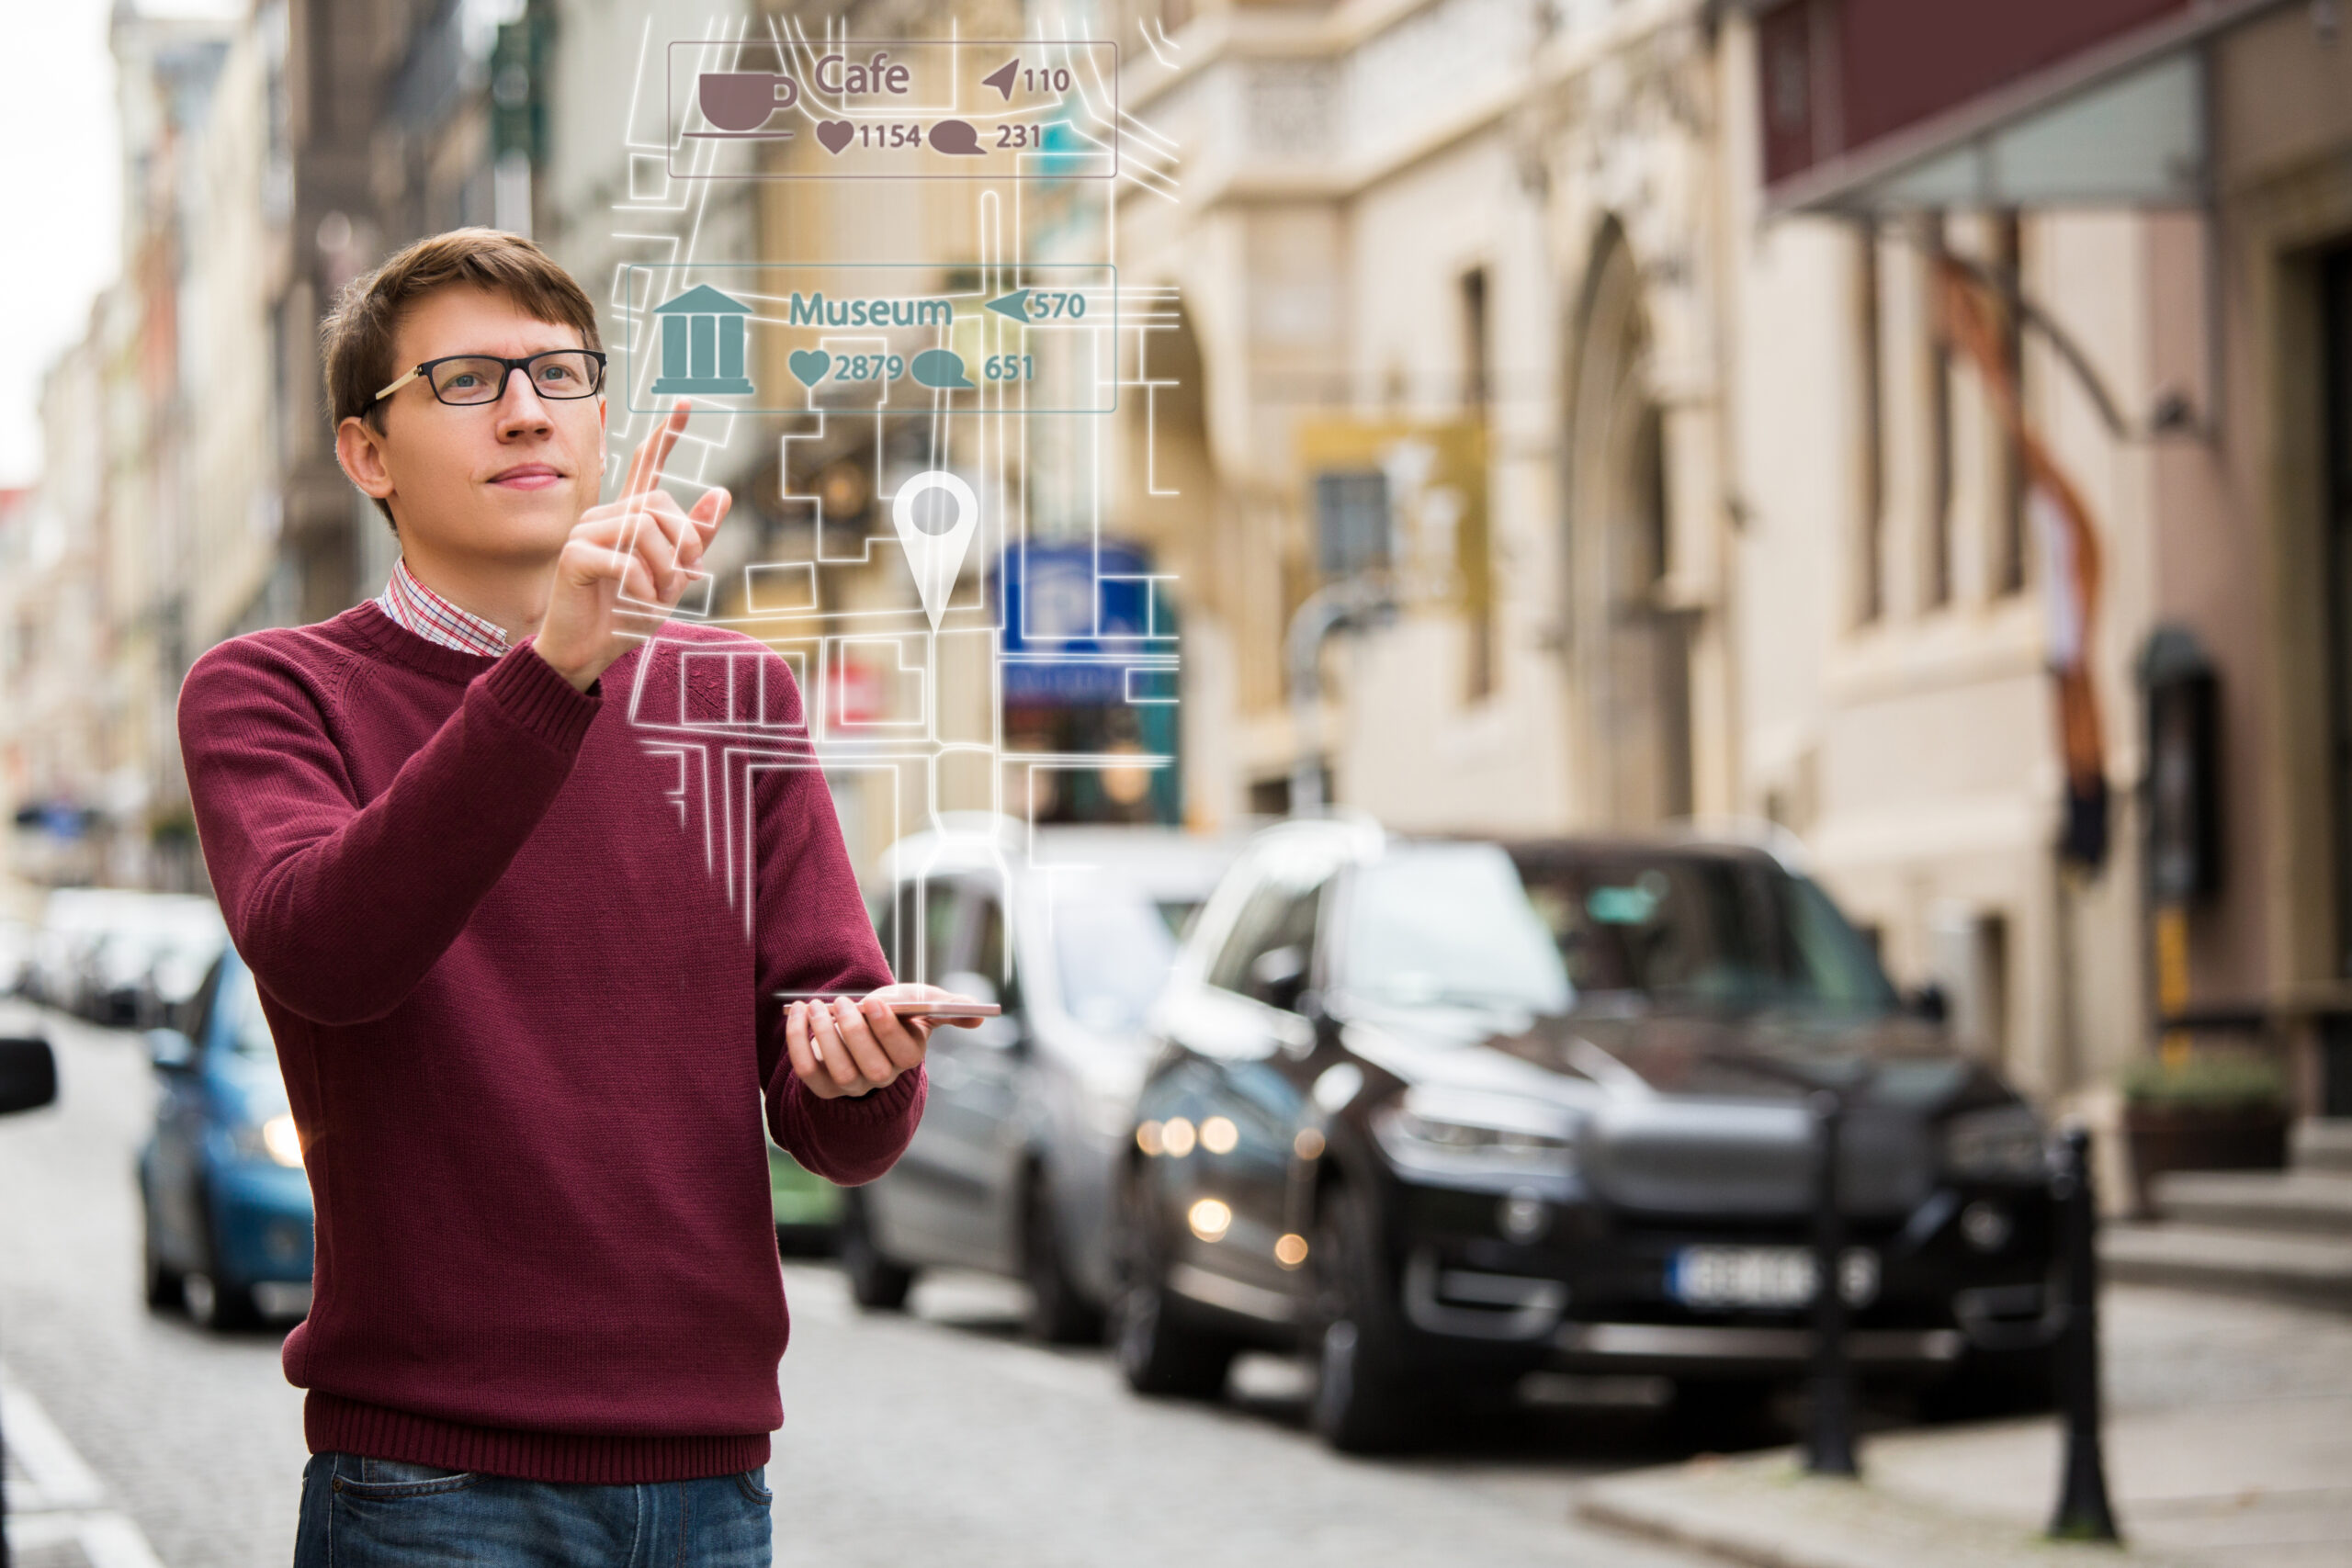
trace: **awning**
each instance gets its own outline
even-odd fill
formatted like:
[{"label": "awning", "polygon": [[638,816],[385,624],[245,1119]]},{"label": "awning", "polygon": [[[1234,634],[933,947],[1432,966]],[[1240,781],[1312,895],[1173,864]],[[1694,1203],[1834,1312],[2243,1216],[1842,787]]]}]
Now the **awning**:
[{"label": "awning", "polygon": [[2200,40],[2287,0],[1762,0],[1755,5],[1767,209],[1773,211],[1880,212],[1946,207],[2195,207],[2207,195],[2207,91]]}]

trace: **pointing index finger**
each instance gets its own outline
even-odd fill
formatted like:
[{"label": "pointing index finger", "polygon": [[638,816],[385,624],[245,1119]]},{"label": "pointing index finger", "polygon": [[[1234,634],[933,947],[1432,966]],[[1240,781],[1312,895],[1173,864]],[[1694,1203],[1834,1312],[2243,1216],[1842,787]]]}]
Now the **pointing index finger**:
[{"label": "pointing index finger", "polygon": [[687,400],[680,398],[666,421],[641,444],[633,459],[630,481],[624,492],[625,497],[635,498],[650,492],[659,485],[663,467],[685,427],[691,406]]}]

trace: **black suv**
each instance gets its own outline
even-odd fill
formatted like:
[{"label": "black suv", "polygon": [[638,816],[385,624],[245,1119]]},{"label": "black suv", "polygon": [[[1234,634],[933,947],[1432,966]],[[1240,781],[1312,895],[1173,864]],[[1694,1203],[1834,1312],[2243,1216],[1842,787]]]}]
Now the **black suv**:
[{"label": "black suv", "polygon": [[2012,1405],[2047,1396],[2045,1287],[2053,1240],[2043,1127],[2031,1109],[1891,987],[1869,946],[1814,883],[1762,845],[1705,840],[1494,842],[1396,839],[1364,822],[1316,820],[1276,827],[1254,840],[1200,914],[1154,1017],[1159,1050],[1141,1097],[1122,1190],[1114,1338],[1127,1381],[1140,1392],[1213,1394],[1241,1347],[1299,1348],[1319,1364],[1314,1423],[1338,1447],[1368,1450],[1408,1439],[1432,1402],[1501,1398],[1535,1370],[1657,1372],[1684,1392],[1770,1391],[1803,1371],[1811,1345],[1814,1094],[1829,1086],[1847,1094],[1839,1187],[1850,1245],[1838,1271],[1852,1311],[1851,1355],[1862,1370]]}]

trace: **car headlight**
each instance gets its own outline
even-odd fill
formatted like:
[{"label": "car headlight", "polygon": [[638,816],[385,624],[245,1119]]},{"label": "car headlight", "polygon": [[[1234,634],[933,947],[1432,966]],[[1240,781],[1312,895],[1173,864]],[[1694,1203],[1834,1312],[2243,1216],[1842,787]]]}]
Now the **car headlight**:
[{"label": "car headlight", "polygon": [[248,1127],[238,1131],[233,1141],[240,1154],[252,1158],[266,1158],[282,1167],[300,1169],[303,1166],[303,1153],[298,1128],[290,1112],[280,1112],[266,1119],[257,1127]]},{"label": "car headlight", "polygon": [[1442,1175],[1521,1175],[1535,1171],[1564,1175],[1573,1170],[1575,1122],[1570,1112],[1557,1106],[1518,1096],[1420,1086],[1374,1113],[1370,1123],[1384,1150],[1402,1168]]},{"label": "car headlight", "polygon": [[1952,1119],[1946,1128],[1944,1142],[1945,1165],[1950,1174],[1960,1178],[1986,1180],[2035,1181],[2048,1175],[2047,1138],[2041,1122],[2029,1106],[2016,1104],[1965,1113]]}]

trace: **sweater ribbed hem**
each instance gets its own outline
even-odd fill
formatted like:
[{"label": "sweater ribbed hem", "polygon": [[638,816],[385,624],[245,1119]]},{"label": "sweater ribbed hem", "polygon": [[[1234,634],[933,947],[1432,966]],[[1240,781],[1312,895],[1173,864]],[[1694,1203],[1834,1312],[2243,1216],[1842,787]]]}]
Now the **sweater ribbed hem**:
[{"label": "sweater ribbed hem", "polygon": [[481,677],[482,683],[500,706],[522,727],[560,752],[575,751],[601,706],[601,692],[593,685],[589,694],[579,691],[536,652],[527,637]]},{"label": "sweater ribbed hem", "polygon": [[694,1480],[737,1473],[766,1465],[770,1455],[770,1435],[637,1437],[555,1433],[481,1427],[447,1421],[313,1391],[305,1396],[305,1437],[311,1453],[346,1452],[368,1457],[541,1482],[596,1484],[627,1484]]}]

